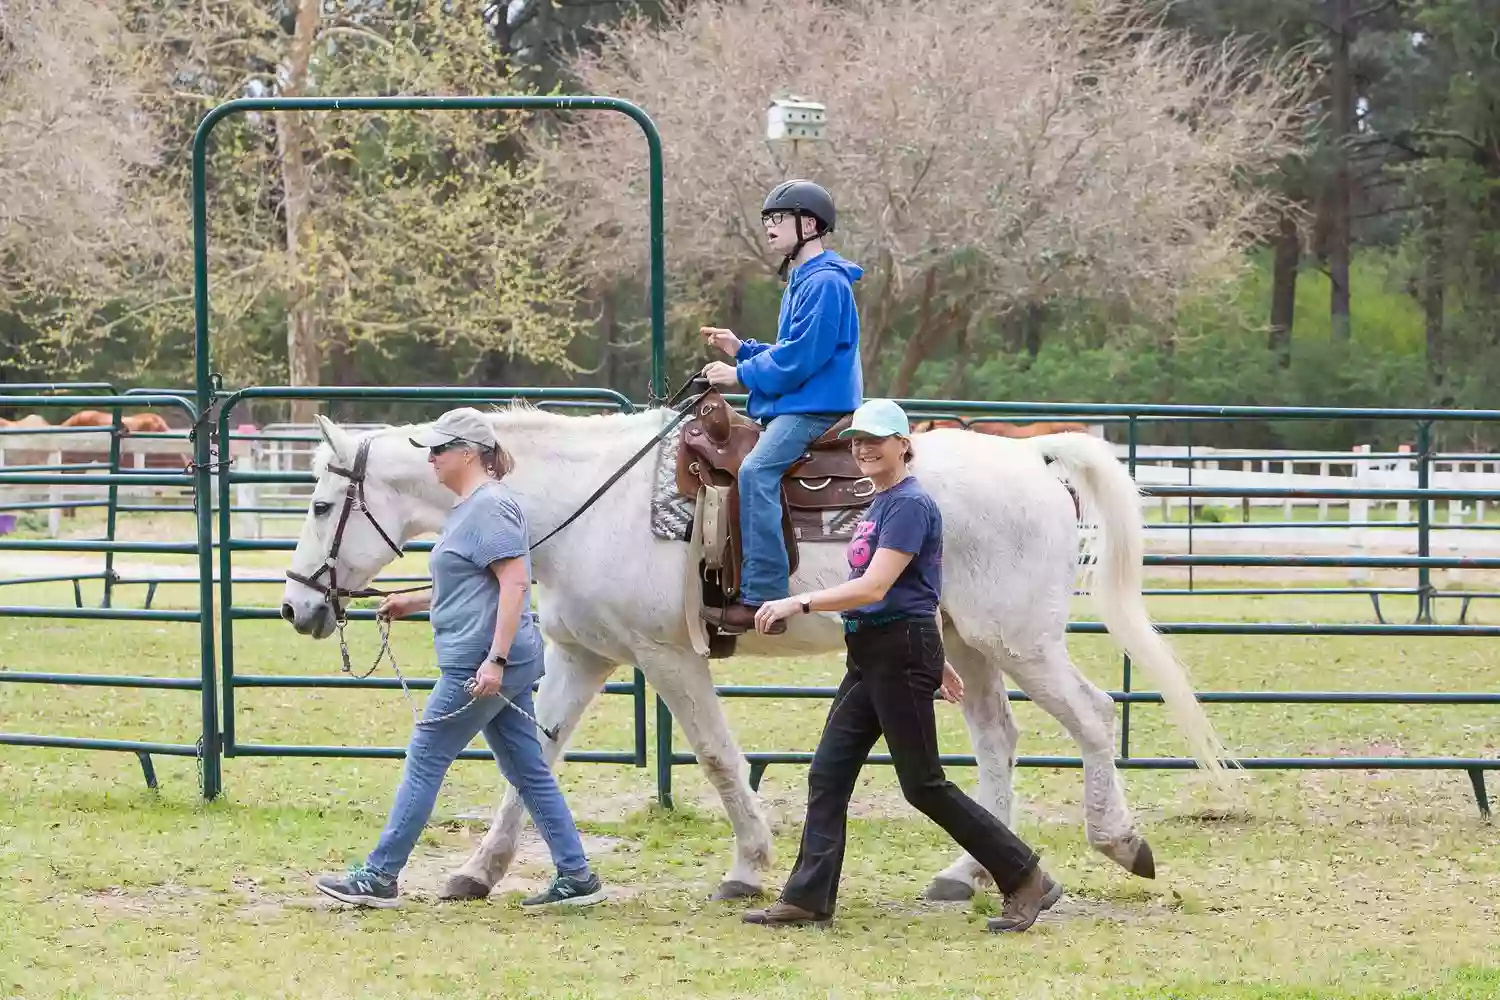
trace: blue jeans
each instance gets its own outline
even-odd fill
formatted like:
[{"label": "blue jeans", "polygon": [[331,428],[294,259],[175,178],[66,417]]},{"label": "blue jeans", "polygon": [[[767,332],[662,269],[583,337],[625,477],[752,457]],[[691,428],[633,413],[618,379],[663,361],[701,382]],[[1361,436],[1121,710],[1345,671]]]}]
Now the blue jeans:
[{"label": "blue jeans", "polygon": [[781,524],[782,512],[780,485],[784,473],[806,453],[807,447],[837,422],[838,417],[803,414],[782,414],[771,419],[754,448],[745,459],[738,474],[739,506],[739,527],[742,546],[741,603],[755,605],[789,596],[789,566]]},{"label": "blue jeans", "polygon": [[[482,732],[506,780],[516,789],[548,848],[559,875],[582,876],[589,869],[576,825],[555,778],[544,761],[536,728],[530,720],[495,696],[477,702],[452,719],[436,725],[415,727],[407,753],[405,768],[386,827],[366,862],[373,869],[395,877],[402,870],[434,807],[438,791],[451,764],[477,733]],[[474,673],[443,672],[427,701],[425,717],[430,718],[450,712],[465,704],[470,697],[463,685]],[[515,705],[534,714],[532,693],[528,686],[516,691],[501,689]]]}]

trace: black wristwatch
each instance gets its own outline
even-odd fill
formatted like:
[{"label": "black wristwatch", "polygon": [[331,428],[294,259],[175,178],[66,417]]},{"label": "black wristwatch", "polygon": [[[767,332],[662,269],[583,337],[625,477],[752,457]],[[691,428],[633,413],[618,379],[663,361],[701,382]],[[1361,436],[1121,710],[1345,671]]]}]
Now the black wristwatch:
[{"label": "black wristwatch", "polygon": [[801,610],[803,614],[809,614],[812,612],[811,603],[811,598],[810,594],[802,594],[799,599]]},{"label": "black wristwatch", "polygon": [[497,665],[503,668],[507,665],[507,658],[502,655],[495,655],[490,657],[488,661]]}]

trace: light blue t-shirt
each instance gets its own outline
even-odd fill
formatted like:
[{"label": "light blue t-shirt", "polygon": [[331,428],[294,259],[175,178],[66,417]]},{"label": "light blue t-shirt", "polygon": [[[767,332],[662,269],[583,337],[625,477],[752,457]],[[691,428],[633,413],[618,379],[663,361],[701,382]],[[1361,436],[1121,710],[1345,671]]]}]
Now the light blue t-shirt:
[{"label": "light blue t-shirt", "polygon": [[[471,675],[485,662],[493,644],[501,588],[490,566],[498,560],[524,558],[530,580],[529,533],[523,513],[508,489],[498,482],[485,483],[453,508],[430,555],[430,571],[433,583],[430,618],[433,629],[438,665],[443,672]],[[543,644],[537,619],[531,609],[528,583],[526,605],[502,675],[502,690],[508,696],[536,682],[543,673]]]}]

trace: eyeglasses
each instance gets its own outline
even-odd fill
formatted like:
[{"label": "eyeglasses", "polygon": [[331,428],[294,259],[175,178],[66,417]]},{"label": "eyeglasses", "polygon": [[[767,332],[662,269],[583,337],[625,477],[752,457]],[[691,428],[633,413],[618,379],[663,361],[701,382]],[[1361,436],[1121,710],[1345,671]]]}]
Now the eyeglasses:
[{"label": "eyeglasses", "polygon": [[447,442],[429,448],[430,455],[435,457],[455,448],[464,447],[469,447],[470,443],[463,439],[454,439]]},{"label": "eyeglasses", "polygon": [[778,226],[789,217],[793,217],[794,213],[782,211],[775,211],[762,214],[761,219],[763,225],[772,227]]}]

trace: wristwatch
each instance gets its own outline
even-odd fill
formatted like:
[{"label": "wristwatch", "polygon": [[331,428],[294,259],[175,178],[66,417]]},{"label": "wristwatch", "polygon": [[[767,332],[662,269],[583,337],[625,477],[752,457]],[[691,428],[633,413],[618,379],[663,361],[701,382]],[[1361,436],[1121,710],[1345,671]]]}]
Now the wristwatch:
[{"label": "wristwatch", "polygon": [[507,665],[507,658],[502,655],[495,655],[490,657],[488,662],[493,663],[503,668]]},{"label": "wristwatch", "polygon": [[797,598],[803,614],[809,614],[812,612],[811,603],[811,594],[802,594]]}]

